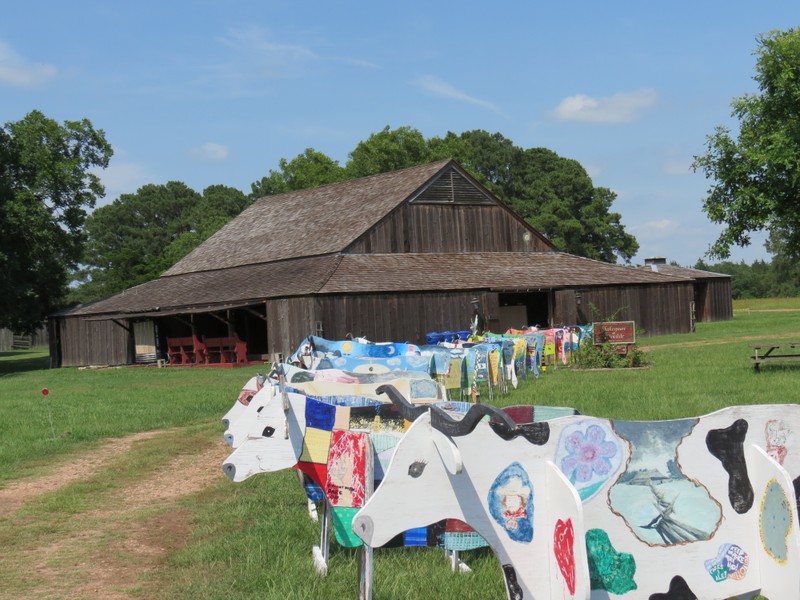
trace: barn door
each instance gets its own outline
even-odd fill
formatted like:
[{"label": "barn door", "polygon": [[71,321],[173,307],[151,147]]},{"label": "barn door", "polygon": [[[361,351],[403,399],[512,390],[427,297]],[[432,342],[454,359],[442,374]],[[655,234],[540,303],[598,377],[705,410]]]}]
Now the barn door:
[{"label": "barn door", "polygon": [[155,326],[153,321],[149,320],[145,321],[138,321],[133,323],[135,350],[135,363],[152,363],[157,361]]}]

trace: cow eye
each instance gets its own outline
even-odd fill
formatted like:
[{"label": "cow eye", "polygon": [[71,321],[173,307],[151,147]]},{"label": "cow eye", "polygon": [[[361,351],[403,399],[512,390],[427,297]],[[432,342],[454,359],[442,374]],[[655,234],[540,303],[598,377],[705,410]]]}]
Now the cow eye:
[{"label": "cow eye", "polygon": [[264,407],[263,405],[261,406],[257,409],[257,413],[260,413]]},{"label": "cow eye", "polygon": [[266,437],[272,437],[275,431],[275,427],[267,426],[263,431],[263,436]]},{"label": "cow eye", "polygon": [[424,461],[415,461],[409,466],[408,471],[409,476],[414,477],[412,478],[417,478],[421,476],[425,468],[427,463]]}]

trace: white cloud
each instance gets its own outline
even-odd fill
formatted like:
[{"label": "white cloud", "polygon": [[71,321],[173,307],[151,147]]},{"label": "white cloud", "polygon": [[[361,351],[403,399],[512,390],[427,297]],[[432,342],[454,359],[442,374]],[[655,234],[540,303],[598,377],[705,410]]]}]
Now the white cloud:
[{"label": "white cloud", "polygon": [[57,68],[47,64],[31,63],[20,56],[7,44],[0,40],[0,83],[14,87],[37,87],[57,75]]},{"label": "white cloud", "polygon": [[190,155],[195,158],[206,161],[221,161],[227,159],[229,155],[229,150],[226,145],[208,142],[196,147],[190,149]]},{"label": "white cloud", "polygon": [[580,94],[563,99],[553,112],[554,118],[564,121],[580,121],[598,123],[626,123],[638,119],[642,112],[656,104],[658,97],[657,92],[652,89],[642,89],[631,92],[621,92],[606,98],[595,98],[586,95]]},{"label": "white cloud", "polygon": [[423,89],[435,95],[436,95],[488,109],[495,112],[500,112],[498,108],[491,102],[471,96],[459,90],[450,84],[432,75],[426,75],[421,77],[417,80],[417,84]]},{"label": "white cloud", "polygon": [[245,29],[233,29],[224,37],[220,38],[220,42],[229,47],[236,54],[234,64],[223,65],[224,68],[233,68],[235,72],[255,73],[257,76],[269,78],[280,77],[296,77],[305,69],[306,65],[318,59],[317,55],[309,48],[303,44],[284,43],[273,40],[270,32],[263,28],[253,26]]}]

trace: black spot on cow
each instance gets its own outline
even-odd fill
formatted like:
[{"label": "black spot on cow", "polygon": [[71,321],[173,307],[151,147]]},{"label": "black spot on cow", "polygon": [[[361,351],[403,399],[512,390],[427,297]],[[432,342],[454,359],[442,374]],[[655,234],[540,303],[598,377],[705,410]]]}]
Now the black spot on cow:
[{"label": "black spot on cow", "polygon": [[748,428],[748,422],[743,419],[739,419],[725,429],[718,429],[709,431],[706,438],[706,444],[710,453],[718,459],[729,476],[728,487],[729,499],[732,507],[738,514],[743,514],[750,510],[754,501],[754,492],[747,471],[744,455],[744,441]]},{"label": "black spot on cow", "polygon": [[669,590],[665,593],[654,593],[649,596],[649,600],[698,600],[698,598],[691,590],[683,578],[679,576],[674,576],[670,582]]},{"label": "black spot on cow", "polygon": [[518,583],[515,568],[510,564],[504,564],[502,567],[507,587],[509,600],[522,600],[524,596],[523,592]]}]

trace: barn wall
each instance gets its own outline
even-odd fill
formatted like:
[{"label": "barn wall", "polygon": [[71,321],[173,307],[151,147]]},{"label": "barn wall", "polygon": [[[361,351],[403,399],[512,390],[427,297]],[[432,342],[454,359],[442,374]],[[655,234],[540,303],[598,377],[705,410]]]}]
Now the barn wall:
[{"label": "barn wall", "polygon": [[462,205],[412,204],[406,203],[393,212],[348,248],[345,252],[357,254],[382,253],[428,253],[548,251],[553,248],[528,229],[507,210],[498,205]]},{"label": "barn wall", "polygon": [[79,317],[61,317],[53,321],[53,327],[57,329],[57,338],[53,341],[51,328],[51,365],[55,355],[58,359],[56,366],[71,367],[95,365],[120,365],[133,363],[133,345],[132,331],[127,330],[119,324],[110,320],[89,321]]},{"label": "barn wall", "polygon": [[709,322],[725,320],[731,320],[733,317],[731,282],[730,278],[715,278],[704,281],[705,285],[704,306],[701,314],[698,308],[698,320],[704,322]]},{"label": "barn wall", "polygon": [[316,310],[314,299],[310,297],[291,298],[266,300],[266,320],[268,353],[282,353],[285,358],[295,351],[303,339],[316,331],[315,323],[318,319],[316,315]]},{"label": "barn wall", "polygon": [[433,332],[468,330],[473,311],[471,301],[474,296],[478,298],[485,313],[497,304],[497,294],[466,292],[440,293],[376,294],[321,296],[316,299],[317,313],[323,325],[323,336],[329,339],[345,339],[348,333],[354,337],[362,336],[374,341],[400,341],[419,344],[425,344],[425,333]]},{"label": "barn wall", "polygon": [[690,304],[694,299],[694,289],[691,282],[675,284],[631,286],[610,286],[558,291],[554,294],[553,324],[558,325],[589,324],[594,321],[612,320],[633,320],[642,335],[651,336],[679,333],[687,333],[691,331],[690,313]]}]

